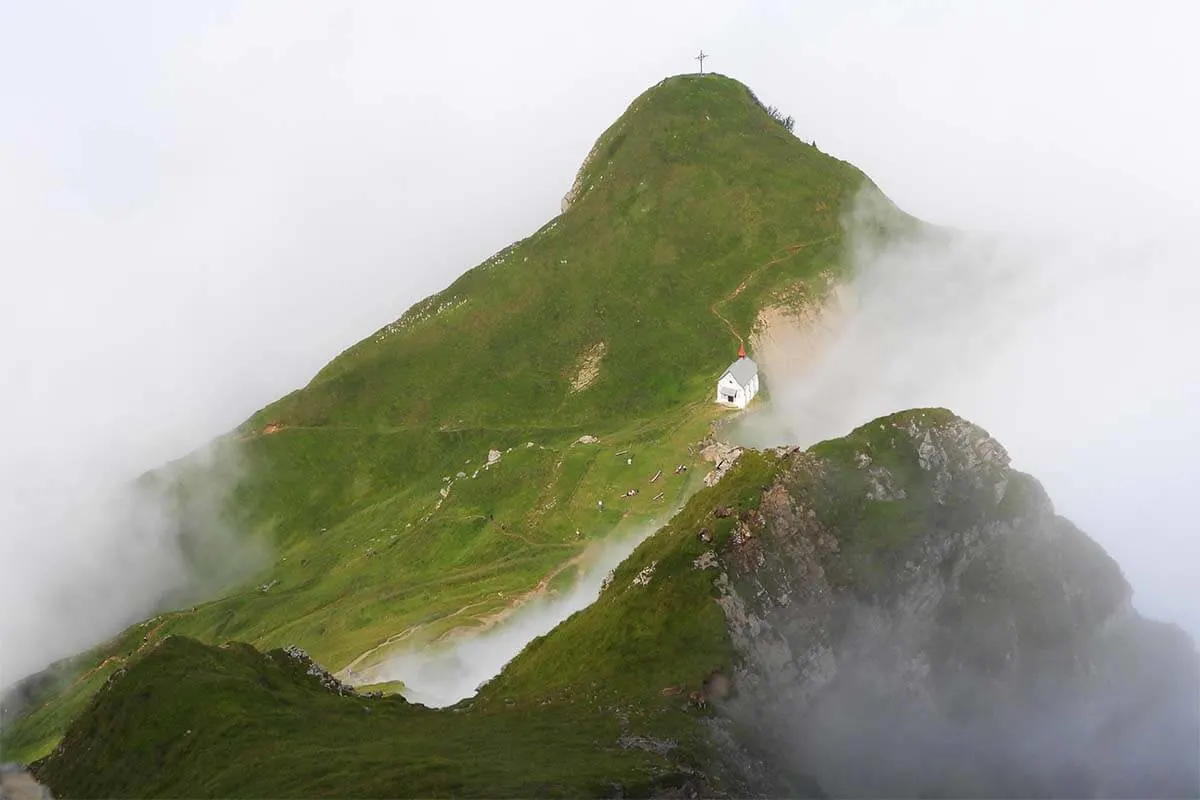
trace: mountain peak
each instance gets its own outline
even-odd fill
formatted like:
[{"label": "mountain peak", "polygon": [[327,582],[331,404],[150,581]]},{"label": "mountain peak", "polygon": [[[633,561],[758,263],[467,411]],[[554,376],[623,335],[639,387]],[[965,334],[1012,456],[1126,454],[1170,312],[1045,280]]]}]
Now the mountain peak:
[{"label": "mountain peak", "polygon": [[778,117],[774,117],[749,88],[738,81],[716,73],[676,75],[665,79],[639,95],[621,116],[599,138],[585,159],[562,205],[565,211],[598,188],[614,184],[620,187],[622,177],[637,178],[639,183],[655,178],[656,173],[648,167],[700,166],[720,157],[731,158],[761,142],[775,140],[776,145],[802,146],[815,152],[815,148],[797,141]]},{"label": "mountain peak", "polygon": [[[564,202],[564,211],[532,235],[508,247],[338,357],[307,386],[257,416],[252,425],[383,427],[429,425],[449,428],[556,424],[603,424],[635,413],[664,411],[706,396],[730,349],[749,334],[759,309],[782,295],[816,297],[844,267],[841,219],[867,180],[860,171],[794,136],[743,84],[718,74],[672,76],[642,93],[596,141]],[[573,389],[585,361],[591,376],[584,389]],[[593,364],[586,353],[604,353]]]}]

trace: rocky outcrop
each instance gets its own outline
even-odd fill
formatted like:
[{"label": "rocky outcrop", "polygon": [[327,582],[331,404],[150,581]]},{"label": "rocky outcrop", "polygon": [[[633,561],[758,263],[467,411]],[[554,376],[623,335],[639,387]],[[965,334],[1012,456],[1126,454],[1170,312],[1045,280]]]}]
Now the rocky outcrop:
[{"label": "rocky outcrop", "polygon": [[[315,680],[324,690],[343,696],[353,696],[357,694],[355,689],[341,681],[311,659],[307,652],[294,645],[268,652],[265,657],[280,661],[287,659],[296,667],[300,668],[306,676]],[[370,693],[369,696],[381,696],[377,693]]]},{"label": "rocky outcrop", "polygon": [[740,447],[728,443],[715,440],[709,440],[702,447],[700,453],[702,459],[714,464],[714,469],[705,475],[703,482],[706,487],[714,486],[731,469],[735,466],[743,451]]},{"label": "rocky outcrop", "polygon": [[764,491],[758,515],[747,515],[718,557],[716,584],[734,646],[741,657],[733,696],[717,706],[736,723],[743,742],[766,754],[765,761],[812,777],[833,796],[1196,796],[1200,789],[1200,669],[1193,644],[1180,630],[1143,619],[1131,608],[1129,587],[1112,558],[1073,525],[1057,515],[1038,482],[1010,468],[1005,450],[983,430],[942,410],[924,410],[878,419],[847,437],[787,456],[781,477]]}]

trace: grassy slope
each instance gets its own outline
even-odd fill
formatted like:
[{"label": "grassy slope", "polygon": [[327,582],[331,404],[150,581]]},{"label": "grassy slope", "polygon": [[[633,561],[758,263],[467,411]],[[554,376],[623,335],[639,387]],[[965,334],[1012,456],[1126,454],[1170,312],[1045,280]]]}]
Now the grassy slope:
[{"label": "grassy slope", "polygon": [[[645,482],[658,469],[696,461],[687,446],[701,438],[715,413],[706,401],[713,382],[737,347],[722,318],[745,336],[757,309],[781,293],[819,293],[844,264],[839,217],[866,180],[856,169],[794,138],[768,116],[744,86],[720,75],[672,77],[643,94],[600,139],[579,177],[579,191],[572,207],[533,235],[502,251],[334,360],[305,387],[261,411],[234,433],[244,470],[226,515],[237,528],[266,542],[274,560],[254,582],[219,600],[161,616],[145,631],[152,641],[177,633],[212,642],[244,640],[265,648],[297,643],[333,670],[396,634],[415,629],[426,637],[502,609],[586,545],[622,526],[656,526],[695,486],[672,476],[663,500],[655,502]],[[83,683],[2,732],[5,758],[27,759],[42,754],[95,684]],[[123,663],[137,647],[122,641],[96,649],[84,662],[100,678]],[[581,354],[600,341],[607,347],[598,377],[587,390],[570,392]],[[472,478],[490,448],[507,451],[500,464]],[[601,446],[571,446],[583,432],[602,436]],[[439,489],[463,470],[440,506]],[[261,435],[268,421],[284,426],[278,433]],[[617,453],[629,449],[636,460],[631,469]],[[619,494],[635,485],[643,491],[628,501]]]},{"label": "grassy slope", "polygon": [[[740,513],[759,507],[763,490],[781,481],[799,507],[809,506],[840,544],[822,565],[849,578],[839,591],[874,594],[879,584],[860,570],[869,551],[887,565],[893,550],[910,550],[949,510],[973,525],[990,518],[1018,521],[1046,502],[1035,480],[1009,472],[1022,486],[1003,502],[959,493],[945,509],[929,501],[929,474],[916,466],[915,440],[900,431],[914,421],[924,427],[956,421],[943,409],[922,409],[881,418],[795,457],[749,451],[717,486],[698,491],[676,516],[620,566],[597,602],[534,641],[472,700],[438,712],[408,705],[398,698],[341,697],[321,690],[281,660],[236,644],[221,650],[176,637],[147,652],[100,693],[72,727],[59,753],[36,766],[38,776],[60,796],[555,796],[642,795],[689,781],[702,793],[744,793],[714,748],[704,712],[688,708],[684,698],[715,672],[731,673],[736,657],[717,598],[717,574],[697,560],[710,550],[726,559],[739,548],[730,541]],[[1118,569],[1100,548],[1080,533],[1049,548],[1062,563],[1026,565],[1038,575],[1004,566],[995,577],[1016,580],[980,595],[1007,607],[1032,588],[1054,589],[1067,561],[1088,578],[1088,591],[1111,592],[1123,586]],[[907,497],[894,501],[869,500],[859,461],[863,453],[893,473]],[[899,502],[915,523],[895,526],[881,523],[878,509]],[[624,735],[674,744],[666,755],[620,745]],[[793,775],[795,784],[779,793],[799,797],[820,790]],[[1035,627],[1048,622],[1035,606],[1021,613]],[[1080,621],[1063,620],[1053,636],[1061,642]],[[707,528],[714,541],[702,542],[697,533]],[[727,506],[734,513],[718,518],[716,507]]]},{"label": "grassy slope", "polygon": [[[664,687],[698,688],[711,671],[729,668],[733,655],[719,607],[713,601],[712,572],[693,569],[692,561],[711,545],[699,543],[694,533],[703,525],[713,528],[718,548],[728,537],[735,519],[710,520],[714,505],[751,508],[779,467],[775,457],[750,454],[716,487],[702,490],[670,523],[621,566],[600,601],[530,647],[472,701],[438,712],[410,705],[397,697],[338,696],[322,689],[276,652],[265,656],[242,644],[216,648],[182,637],[170,637],[139,659],[95,697],[63,742],[63,752],[38,765],[38,775],[60,796],[241,796],[571,796],[640,795],[687,781],[687,770],[711,764],[710,746],[699,721],[706,713],[687,709],[683,696],[660,694]],[[625,734],[675,742],[669,757],[619,745]],[[649,585],[634,585],[633,578],[650,563],[656,567]]]},{"label": "grassy slope", "polygon": [[[634,772],[649,760],[644,753],[623,751],[616,745],[617,723],[610,717],[579,727],[556,706],[531,711],[472,715],[471,726],[461,725],[462,717],[409,705],[399,698],[351,698],[326,692],[276,650],[266,658],[250,648],[234,645],[219,650],[187,638],[172,637],[132,668],[125,681],[98,696],[98,703],[72,730],[67,747],[78,741],[119,743],[119,754],[94,751],[70,764],[52,762],[42,776],[67,796],[273,797],[278,796],[532,796],[598,794],[608,770]],[[552,741],[582,756],[567,760]],[[146,704],[152,704],[153,716],[145,716]],[[601,737],[607,746],[594,746]]]}]

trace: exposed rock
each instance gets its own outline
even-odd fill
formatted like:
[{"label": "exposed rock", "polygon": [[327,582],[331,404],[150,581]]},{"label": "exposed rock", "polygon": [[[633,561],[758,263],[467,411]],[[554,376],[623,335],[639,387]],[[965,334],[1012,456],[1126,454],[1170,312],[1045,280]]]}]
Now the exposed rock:
[{"label": "exposed rock", "polygon": [[731,467],[735,465],[742,454],[742,448],[720,441],[711,440],[702,447],[700,454],[703,459],[714,464],[714,469],[707,474],[704,479],[705,486],[713,486],[726,474]]},{"label": "exposed rock", "polygon": [[596,437],[591,435],[582,435],[577,441],[578,443],[583,444],[595,444],[600,440]]},{"label": "exposed rock", "polygon": [[615,575],[615,569],[610,569],[603,578],[601,584],[601,592],[605,591],[611,584]]},{"label": "exposed rock", "polygon": [[566,213],[584,191],[584,177],[589,171],[591,166],[595,159],[601,145],[601,140],[597,140],[581,165],[571,187],[561,200],[560,208],[562,213]]},{"label": "exposed rock", "polygon": [[650,737],[627,734],[623,734],[617,741],[623,749],[639,749],[665,757],[678,747],[678,743],[674,740],[668,739],[657,739]]},{"label": "exposed rock", "polygon": [[492,465],[496,463],[501,459],[502,455],[501,451],[494,449],[490,449],[487,458],[487,464],[488,466]]},{"label": "exposed rock", "polygon": [[712,463],[717,464],[727,461],[735,461],[742,454],[742,448],[732,444],[715,440],[710,440],[703,445],[700,451],[701,458]]},{"label": "exposed rock", "polygon": [[769,763],[789,765],[835,796],[1193,796],[1200,790],[1200,666],[1192,642],[1177,629],[1144,620],[1130,606],[1130,590],[1114,561],[1073,525],[1057,515],[1038,482],[1009,468],[1007,453],[986,432],[941,410],[897,414],[861,428],[836,447],[792,454],[783,475],[761,496],[760,515],[742,519],[721,556],[716,584],[733,644],[740,655],[735,696],[721,704]]},{"label": "exposed rock", "polygon": [[632,585],[639,586],[648,586],[654,573],[657,563],[653,562],[637,573],[632,581]]},{"label": "exposed rock", "polygon": [[307,675],[316,679],[319,684],[328,691],[341,695],[355,695],[355,690],[350,686],[343,683],[311,659],[304,650],[294,645],[267,654],[282,653],[302,667]]},{"label": "exposed rock", "polygon": [[607,347],[604,342],[598,342],[586,350],[580,357],[575,367],[575,372],[570,385],[570,392],[574,393],[582,391],[595,382],[600,372],[600,367],[606,352]]}]

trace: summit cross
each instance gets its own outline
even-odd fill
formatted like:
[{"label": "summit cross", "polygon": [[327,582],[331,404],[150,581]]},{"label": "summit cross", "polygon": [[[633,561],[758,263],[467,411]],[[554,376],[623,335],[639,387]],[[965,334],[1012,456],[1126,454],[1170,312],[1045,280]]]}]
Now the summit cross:
[{"label": "summit cross", "polygon": [[695,59],[699,61],[700,67],[700,74],[703,74],[703,63],[704,59],[708,57],[705,53],[701,50],[699,54]]}]

